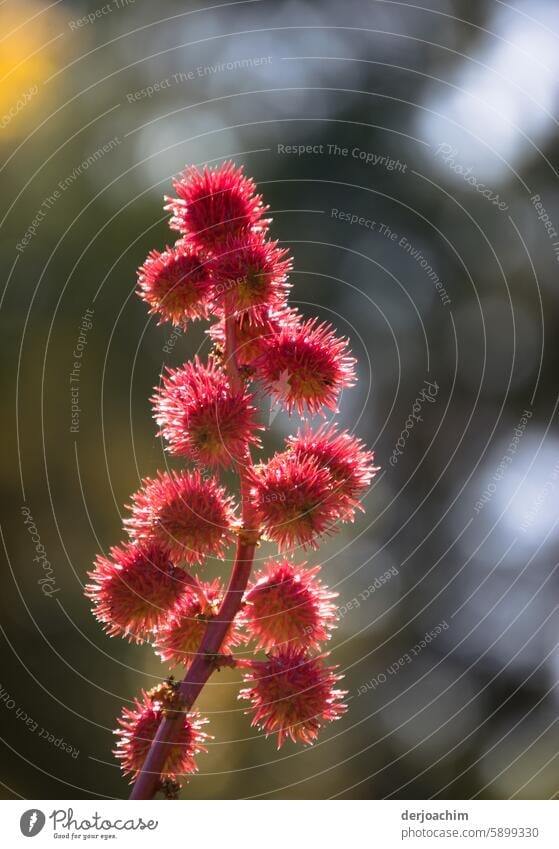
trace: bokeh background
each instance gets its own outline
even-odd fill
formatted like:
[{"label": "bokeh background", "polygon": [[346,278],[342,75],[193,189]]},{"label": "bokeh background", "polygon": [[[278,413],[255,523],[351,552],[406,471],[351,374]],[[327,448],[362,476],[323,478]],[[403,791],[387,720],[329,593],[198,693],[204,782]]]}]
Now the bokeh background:
[{"label": "bokeh background", "polygon": [[[254,176],[272,209],[274,234],[295,254],[293,299],[302,311],[323,316],[350,338],[359,363],[359,385],[342,397],[340,419],[374,446],[381,470],[365,500],[366,513],[319,550],[325,578],[339,593],[343,616],[330,648],[345,674],[351,710],[309,750],[287,745],[280,752],[251,727],[237,700],[238,676],[223,670],[205,690],[199,706],[210,717],[215,740],[183,795],[190,798],[548,798],[559,792],[558,516],[559,498],[558,374],[559,208],[558,186],[559,8],[555,1],[443,0],[414,4],[389,0],[243,0],[217,4],[137,0],[80,3],[7,0],[0,7],[0,252],[2,263],[2,540],[0,719],[2,794],[7,798],[122,798],[129,792],[111,753],[116,716],[141,688],[153,686],[167,672],[149,648],[106,637],[92,616],[82,589],[95,554],[120,541],[123,507],[143,476],[172,465],[156,436],[148,399],[162,369],[209,348],[202,325],[174,338],[168,326],[157,327],[134,292],[136,269],[151,249],[170,240],[162,198],[183,166],[232,158]],[[297,425],[281,414],[274,420],[271,448]],[[81,353],[78,379],[71,382],[77,344]],[[208,564],[208,576],[230,566]]]}]

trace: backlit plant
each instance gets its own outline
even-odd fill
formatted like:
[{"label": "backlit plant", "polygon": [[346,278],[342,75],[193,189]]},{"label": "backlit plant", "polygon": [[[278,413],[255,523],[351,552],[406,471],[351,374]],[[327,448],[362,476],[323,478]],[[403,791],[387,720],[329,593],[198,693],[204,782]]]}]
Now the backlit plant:
[{"label": "backlit plant", "polygon": [[[149,477],[131,498],[125,527],[130,539],[98,559],[86,592],[107,633],[149,644],[172,669],[187,668],[180,684],[171,678],[137,698],[119,719],[117,757],[134,784],[131,798],[150,799],[159,791],[176,798],[180,779],[196,771],[196,756],[207,749],[206,722],[193,706],[212,672],[223,666],[242,668],[245,684],[238,697],[248,702],[253,725],[277,739],[278,749],[287,740],[312,745],[323,726],[346,711],[336,667],[329,664],[323,647],[336,623],[335,595],[319,580],[320,567],[302,560],[297,549],[317,549],[322,537],[335,531],[339,523],[353,520],[361,498],[376,473],[373,456],[357,438],[331,424],[313,428],[308,420],[274,457],[257,460],[264,428],[258,413],[257,396],[267,394],[274,405],[307,418],[336,409],[341,390],[355,383],[355,360],[330,326],[288,307],[290,257],[267,235],[271,221],[253,182],[230,162],[216,168],[188,169],[173,182],[177,197],[167,199],[171,227],[181,235],[173,247],[151,252],[139,272],[138,293],[158,320],[185,328],[191,320],[208,319],[213,353],[166,372],[153,397],[154,416],[170,454],[182,459],[186,468]],[[227,546],[236,543],[232,572],[213,582],[204,580],[204,561],[208,556],[224,559]],[[252,575],[256,548],[262,538],[276,543],[279,551]],[[220,482],[220,471],[234,469],[240,485],[235,499]]]}]

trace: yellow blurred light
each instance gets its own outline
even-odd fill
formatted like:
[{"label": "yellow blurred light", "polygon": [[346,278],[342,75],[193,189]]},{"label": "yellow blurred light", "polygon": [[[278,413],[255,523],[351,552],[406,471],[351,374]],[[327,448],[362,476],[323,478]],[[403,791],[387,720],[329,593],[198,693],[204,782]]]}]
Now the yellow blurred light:
[{"label": "yellow blurred light", "polygon": [[46,5],[32,2],[21,3],[9,1],[0,8],[0,141],[20,135],[27,131],[39,105],[48,95],[48,87],[43,90],[43,83],[60,65],[64,39],[64,22],[56,8],[50,8]]}]

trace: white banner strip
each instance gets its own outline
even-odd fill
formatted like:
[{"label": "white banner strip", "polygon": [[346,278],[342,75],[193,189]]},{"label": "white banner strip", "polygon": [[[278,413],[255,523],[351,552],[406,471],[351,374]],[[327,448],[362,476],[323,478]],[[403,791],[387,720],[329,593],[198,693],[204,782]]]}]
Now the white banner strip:
[{"label": "white banner strip", "polygon": [[437,847],[532,847],[536,849],[557,849],[559,842],[558,825],[559,809],[556,801],[459,801],[437,802],[414,801],[177,801],[130,802],[126,801],[5,801],[0,801],[3,845],[11,847],[21,845],[41,846],[86,841],[88,845],[110,842],[120,848],[165,845],[211,847],[218,845],[225,849],[254,849],[260,845],[265,849],[299,849],[306,846],[327,849],[356,846],[391,848],[404,846],[433,848]]}]

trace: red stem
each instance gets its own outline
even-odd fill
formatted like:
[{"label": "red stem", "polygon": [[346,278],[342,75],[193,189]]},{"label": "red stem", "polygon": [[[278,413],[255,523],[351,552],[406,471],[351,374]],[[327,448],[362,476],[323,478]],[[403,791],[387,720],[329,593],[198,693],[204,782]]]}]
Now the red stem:
[{"label": "red stem", "polygon": [[[236,558],[228,588],[217,617],[208,623],[197,654],[180,686],[180,691],[185,711],[190,710],[203,687],[215,668],[215,660],[232,621],[240,608],[243,595],[251,572],[256,546],[256,542],[244,542],[241,536],[238,541]],[[130,799],[151,799],[160,787],[160,777],[167,755],[167,746],[175,744],[183,719],[182,713],[163,718],[131,794]]]},{"label": "red stem", "polygon": [[[189,711],[218,663],[220,649],[233,620],[239,611],[251,572],[259,533],[254,527],[254,518],[247,495],[249,486],[246,472],[251,463],[249,451],[245,460],[238,464],[241,488],[242,518],[243,528],[239,531],[235,561],[226,593],[216,617],[208,622],[197,653],[179,688],[184,712]],[[152,799],[161,786],[161,774],[164,768],[169,746],[175,743],[179,733],[184,714],[179,712],[164,717],[152,742],[150,749],[130,795],[130,799]],[[240,391],[243,387],[243,380],[237,364],[234,318],[226,319],[226,366],[232,391]]]}]

